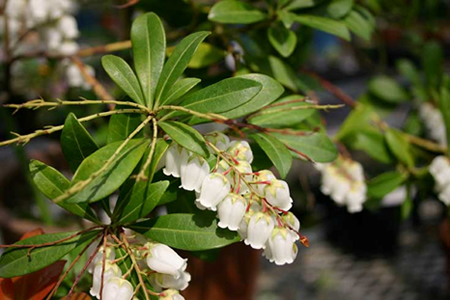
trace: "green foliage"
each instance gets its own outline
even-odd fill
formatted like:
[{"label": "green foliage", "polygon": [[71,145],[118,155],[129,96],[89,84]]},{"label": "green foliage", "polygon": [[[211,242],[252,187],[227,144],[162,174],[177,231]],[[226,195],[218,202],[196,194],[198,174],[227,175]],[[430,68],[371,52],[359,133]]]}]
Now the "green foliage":
[{"label": "green foliage", "polygon": [[392,172],[387,172],[379,175],[368,182],[368,188],[367,195],[372,198],[381,199],[385,196],[399,187],[404,183],[407,178],[407,174],[396,171],[390,171]]},{"label": "green foliage", "polygon": [[[10,248],[5,251],[0,258],[0,277],[5,278],[9,278],[31,273],[50,265],[63,257],[70,252],[75,251],[80,251],[91,241],[95,238],[99,231],[91,231],[76,236],[60,243],[48,245],[49,246],[38,247],[30,251],[30,248]],[[33,237],[22,240],[13,245],[38,245],[46,243],[52,243],[70,237],[76,233],[74,232],[66,232],[64,233],[59,233],[38,235]]]},{"label": "green foliage", "polygon": [[408,96],[401,86],[394,80],[386,76],[382,75],[374,78],[370,81],[368,87],[370,92],[382,100],[391,103],[398,103],[407,100]]},{"label": "green foliage", "polygon": [[396,158],[407,166],[412,168],[414,165],[414,158],[411,151],[411,146],[404,136],[398,130],[390,129],[386,131],[385,136],[388,147]]},{"label": "green foliage", "polygon": [[197,251],[219,248],[239,241],[240,239],[237,233],[222,229],[217,226],[217,221],[214,213],[207,212],[195,214],[170,214],[134,224],[130,228],[156,241],[180,250]]},{"label": "green foliage", "polygon": [[216,22],[228,24],[250,24],[262,21],[266,19],[266,15],[258,9],[247,3],[235,0],[228,0],[226,1],[221,1],[215,4],[211,9],[208,16],[209,20]]},{"label": "green foliage", "polygon": [[292,157],[289,152],[287,148],[279,140],[268,134],[258,133],[251,136],[265,152],[279,172],[281,178],[285,178],[290,170],[292,163]]},{"label": "green foliage", "polygon": [[288,29],[280,23],[277,22],[272,24],[272,25],[268,30],[267,35],[268,33],[268,38],[273,47],[278,51],[278,53],[284,57],[288,57],[292,54],[295,49],[297,42],[297,38],[296,34],[292,31]]},{"label": "green foliage", "polygon": [[[108,131],[108,136],[107,140],[108,144],[120,141],[124,141],[139,125],[142,121],[142,116],[139,114],[117,114],[112,116],[111,117],[109,122]],[[143,132],[139,132],[136,136],[138,138],[143,137]]]},{"label": "green foliage", "polygon": [[338,21],[331,19],[313,15],[300,15],[290,16],[293,20],[303,25],[329,33],[340,37],[347,41],[351,39],[350,33],[348,29],[345,24],[340,21]]}]

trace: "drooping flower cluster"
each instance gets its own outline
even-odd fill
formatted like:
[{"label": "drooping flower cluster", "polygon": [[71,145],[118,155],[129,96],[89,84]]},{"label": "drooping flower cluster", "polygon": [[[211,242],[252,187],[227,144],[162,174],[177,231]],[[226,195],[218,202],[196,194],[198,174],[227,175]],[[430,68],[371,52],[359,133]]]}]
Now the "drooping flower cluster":
[{"label": "drooping flower cluster", "polygon": [[[191,275],[186,271],[187,263],[187,259],[183,259],[172,249],[166,245],[151,241],[140,235],[138,241],[130,245],[142,276],[150,282],[155,292],[160,293],[160,299],[171,300],[181,300],[185,299],[178,292],[186,289],[191,279]],[[135,293],[132,284],[122,276],[122,272],[117,263],[120,259],[116,260],[114,249],[108,246],[104,255],[103,246],[95,256],[88,270],[93,276],[93,283],[89,293],[95,297],[100,298],[101,283],[103,277],[103,284],[102,299],[107,300],[131,300]],[[103,266],[103,256],[106,256],[104,268]]]},{"label": "drooping flower cluster", "polygon": [[441,112],[431,104],[425,101],[419,108],[419,114],[421,118],[424,122],[427,129],[428,134],[432,139],[436,141],[442,146],[446,146],[447,142],[446,131],[445,124]]},{"label": "drooping flower cluster", "polygon": [[322,173],[322,181],[321,190],[323,194],[328,195],[339,205],[347,207],[348,212],[353,213],[360,212],[363,208],[363,204],[366,200],[366,195],[367,187],[365,183],[364,172],[360,163],[347,158],[340,157],[332,163],[322,164],[316,164],[316,168]]},{"label": "drooping flower cluster", "polygon": [[[73,55],[79,50],[79,46],[76,40],[79,35],[78,25],[76,20],[73,16],[76,10],[76,4],[74,0],[12,0],[7,2],[5,13],[7,17],[7,27],[5,27],[4,16],[0,16],[0,34],[4,37],[8,29],[8,41],[10,50],[13,57],[18,55],[40,51],[44,52],[50,55],[59,55],[68,56]],[[91,86],[84,79],[77,66],[73,64],[70,60],[64,59],[61,65],[69,86],[78,88],[89,89]],[[13,76],[18,78],[19,82],[13,85],[20,87],[20,81],[26,67],[22,62],[18,61],[13,66],[12,72]],[[87,72],[94,76],[93,67],[87,66]],[[28,87],[27,82],[21,85]],[[16,88],[19,92],[22,88]]]},{"label": "drooping flower cluster", "polygon": [[205,159],[186,150],[173,142],[166,152],[164,174],[168,176],[173,176],[181,179],[181,188],[190,191],[195,191],[197,196],[195,203],[198,209],[216,211],[219,221],[217,226],[238,232],[245,243],[255,249],[264,249],[264,256],[272,262],[281,265],[293,262],[297,254],[297,247],[295,243],[299,239],[307,246],[307,239],[299,234],[300,223],[294,215],[288,211],[292,206],[292,200],[287,183],[276,178],[272,172],[268,170],[253,172],[251,164],[253,160],[253,153],[247,141],[231,141],[225,134],[218,132],[214,132],[204,136],[212,155],[217,155],[216,164],[212,169]]},{"label": "drooping flower cluster", "polygon": [[437,156],[433,161],[430,166],[429,171],[434,178],[435,182],[435,190],[438,195],[439,199],[449,206],[450,204],[450,158],[443,156]]}]

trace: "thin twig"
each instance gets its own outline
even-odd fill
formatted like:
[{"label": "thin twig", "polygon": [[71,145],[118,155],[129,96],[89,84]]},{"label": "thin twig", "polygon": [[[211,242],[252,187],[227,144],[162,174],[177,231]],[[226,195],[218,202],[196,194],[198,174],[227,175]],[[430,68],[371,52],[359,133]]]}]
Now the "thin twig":
[{"label": "thin twig", "polygon": [[150,152],[148,157],[144,165],[137,176],[136,181],[144,181],[148,179],[145,174],[146,169],[148,168],[152,160],[154,153],[156,145],[157,138],[158,132],[157,122],[155,118],[152,119],[153,127],[153,135],[152,139]]}]

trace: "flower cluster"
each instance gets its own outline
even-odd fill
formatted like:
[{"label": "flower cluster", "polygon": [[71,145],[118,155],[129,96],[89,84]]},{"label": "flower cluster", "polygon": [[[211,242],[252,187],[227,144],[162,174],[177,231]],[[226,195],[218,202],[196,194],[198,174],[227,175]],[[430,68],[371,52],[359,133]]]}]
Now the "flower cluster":
[{"label": "flower cluster", "polygon": [[438,194],[438,198],[442,201],[447,205],[450,205],[450,158],[443,156],[437,156],[433,161],[430,166],[429,171],[435,179],[436,184],[435,189]]},{"label": "flower cluster", "polygon": [[[166,245],[151,241],[140,235],[137,242],[130,245],[141,274],[147,274],[147,279],[150,283],[155,291],[160,295],[159,299],[172,300],[181,300],[185,299],[178,292],[186,289],[191,279],[191,275],[186,271],[187,263],[187,259],[183,259],[172,249]],[[126,278],[127,275],[122,276],[122,272],[117,263],[120,259],[115,260],[115,253],[113,247],[107,247],[105,254],[102,246],[95,256],[88,270],[93,276],[93,283],[89,293],[95,297],[100,298],[101,286],[103,281],[102,299],[107,300],[132,300],[134,293],[134,289],[132,285]],[[103,267],[103,261],[105,255],[105,264]]]},{"label": "flower cluster", "polygon": [[238,232],[245,243],[255,249],[264,249],[264,256],[272,262],[281,265],[293,262],[297,254],[297,247],[295,243],[298,239],[307,246],[307,239],[299,234],[300,223],[294,215],[288,211],[292,206],[292,200],[287,183],[276,178],[272,172],[268,170],[253,172],[251,164],[253,160],[253,153],[247,141],[230,141],[229,137],[219,132],[214,132],[204,136],[212,155],[217,155],[216,164],[212,169],[206,160],[190,152],[173,142],[166,152],[164,174],[168,176],[173,176],[181,179],[181,188],[190,191],[195,191],[197,196],[195,203],[199,209],[217,212],[218,222],[219,227]]},{"label": "flower cluster", "polygon": [[367,188],[365,181],[363,169],[360,163],[347,158],[340,157],[332,163],[322,164],[317,164],[316,167],[322,174],[322,181],[321,190],[323,194],[328,195],[339,205],[347,207],[348,212],[352,213],[359,212],[363,209],[363,204],[366,200],[366,192]]},{"label": "flower cluster", "polygon": [[419,114],[424,122],[430,137],[438,142],[442,146],[446,146],[447,142],[445,125],[442,114],[441,114],[440,110],[436,109],[431,103],[425,102],[419,108]]}]

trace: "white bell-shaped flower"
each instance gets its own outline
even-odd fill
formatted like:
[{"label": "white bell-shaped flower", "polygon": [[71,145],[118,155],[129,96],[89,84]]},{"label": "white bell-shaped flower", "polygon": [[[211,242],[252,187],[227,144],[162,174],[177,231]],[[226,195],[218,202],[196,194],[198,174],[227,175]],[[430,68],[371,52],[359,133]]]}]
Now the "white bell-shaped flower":
[{"label": "white bell-shaped flower", "polygon": [[158,291],[161,291],[163,289],[170,289],[181,290],[179,291],[185,290],[188,286],[191,279],[191,275],[187,272],[182,272],[180,277],[176,279],[175,278],[175,277],[171,275],[155,273],[150,275],[149,278],[153,288],[154,288]]},{"label": "white bell-shaped flower", "polygon": [[[102,272],[103,270],[102,265],[102,261],[95,266],[93,273],[93,284],[91,289],[90,290],[90,294],[95,297],[99,298],[100,291],[101,287]],[[106,284],[111,278],[115,277],[119,277],[123,274],[122,273],[120,269],[116,264],[112,264],[108,261],[106,261],[105,264],[104,272],[103,277],[103,283]]]},{"label": "white bell-shaped flower", "polygon": [[253,154],[250,146],[248,142],[246,141],[231,141],[229,145],[227,152],[231,154],[233,156],[238,160],[244,160],[250,163],[252,163],[253,159]]},{"label": "white bell-shaped flower", "polygon": [[189,157],[188,153],[185,149],[180,147],[174,142],[173,142],[167,150],[165,154],[165,167],[162,172],[167,176],[172,176],[178,178],[180,177],[181,165],[185,165]]},{"label": "white bell-shaped flower", "polygon": [[295,235],[292,231],[285,228],[280,228],[278,227],[274,229],[269,238],[264,252],[264,256],[272,262],[275,262],[276,265],[281,265],[288,264],[292,263],[295,259],[297,255],[297,247],[295,244]]},{"label": "white bell-shaped flower", "polygon": [[163,291],[161,296],[159,296],[159,300],[185,300],[185,299],[181,294],[180,296],[179,291],[172,289],[167,290]]},{"label": "white bell-shaped flower", "polygon": [[279,208],[286,211],[292,207],[292,199],[290,196],[289,188],[286,182],[281,180],[273,179],[264,189],[264,197],[271,205]]},{"label": "white bell-shaped flower", "polygon": [[77,38],[79,33],[76,19],[73,16],[69,15],[65,15],[61,18],[60,18],[57,25],[59,30],[60,30],[64,37],[68,39],[73,39]]},{"label": "white bell-shaped flower", "polygon": [[131,300],[134,294],[134,290],[132,284],[128,281],[119,277],[113,277],[107,281],[103,288],[102,297],[103,300]]},{"label": "white bell-shaped flower", "polygon": [[261,249],[265,248],[265,244],[269,237],[274,227],[274,222],[272,218],[268,215],[262,212],[258,212],[252,215],[248,224],[247,232],[247,236],[244,241],[245,245],[250,245],[254,249]]},{"label": "white bell-shaped flower", "polygon": [[196,205],[198,202],[202,207],[210,209],[214,211],[216,210],[216,206],[227,196],[230,191],[231,187],[229,180],[223,175],[219,173],[211,173],[205,177],[202,183],[199,197],[196,200]]},{"label": "white bell-shaped flower", "polygon": [[209,173],[210,169],[208,164],[206,160],[196,155],[193,155],[188,159],[186,163],[181,165],[180,169],[181,173],[181,187],[186,190],[200,192],[200,189],[205,178]]},{"label": "white bell-shaped flower", "polygon": [[186,269],[187,265],[187,259],[183,259],[172,249],[166,245],[160,244],[147,243],[146,246],[149,250],[148,251],[148,255],[146,261],[149,268],[159,273],[171,275],[176,279],[181,278],[182,274]]},{"label": "white bell-shaped flower", "polygon": [[[292,227],[292,229],[298,232],[299,232],[300,228],[300,222],[296,216],[291,212],[287,212],[289,213],[283,215],[282,218],[285,221]],[[295,240],[299,240],[299,238],[298,234],[295,234]]]},{"label": "white bell-shaped flower", "polygon": [[[214,132],[209,133],[205,136],[205,140],[211,143],[217,148],[222,151],[224,151],[228,149],[230,141],[229,137],[221,132],[216,131]],[[212,149],[210,149],[212,153],[216,152]]]},{"label": "white bell-shaped flower", "polygon": [[[103,246],[102,246],[95,255],[95,256],[88,268],[88,272],[92,274],[92,273],[97,265],[103,261],[103,256],[104,250]],[[115,259],[115,253],[114,249],[110,247],[106,247],[106,255],[105,259],[106,261],[110,261]],[[97,246],[93,244],[88,248],[87,253],[89,258],[97,248]]]},{"label": "white bell-shaped flower", "polygon": [[247,204],[245,200],[242,196],[232,193],[230,193],[218,206],[218,215],[219,221],[218,226],[222,228],[228,228],[229,230],[236,231],[238,230],[241,222],[244,217],[246,210]]},{"label": "white bell-shaped flower", "polygon": [[257,172],[256,172],[254,177],[253,180],[258,183],[253,185],[261,196],[264,195],[264,189],[269,182],[276,179],[275,175],[269,170],[262,170]]}]

